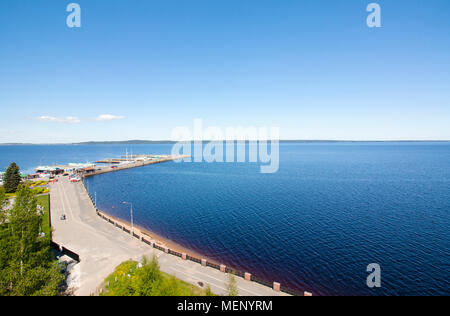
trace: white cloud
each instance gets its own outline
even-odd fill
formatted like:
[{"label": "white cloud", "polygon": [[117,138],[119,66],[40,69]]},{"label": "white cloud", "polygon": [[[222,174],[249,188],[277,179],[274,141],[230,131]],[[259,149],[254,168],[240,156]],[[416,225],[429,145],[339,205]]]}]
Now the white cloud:
[{"label": "white cloud", "polygon": [[70,116],[62,118],[55,117],[49,116],[41,116],[37,118],[37,120],[45,122],[49,122],[66,123],[79,123],[81,122],[79,118]]},{"label": "white cloud", "polygon": [[94,120],[99,121],[107,121],[116,120],[120,120],[126,118],[123,116],[117,116],[109,114],[103,114],[101,115],[100,115]]}]

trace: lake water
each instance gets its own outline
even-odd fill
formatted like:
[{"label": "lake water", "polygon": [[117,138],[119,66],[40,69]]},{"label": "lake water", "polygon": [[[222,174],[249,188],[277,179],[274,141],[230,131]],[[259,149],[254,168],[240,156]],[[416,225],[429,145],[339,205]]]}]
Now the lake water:
[{"label": "lake water", "polygon": [[[301,291],[307,290],[319,295],[450,295],[450,143],[282,143],[280,147],[280,170],[274,174],[259,174],[259,164],[247,163],[166,163],[101,175],[88,179],[87,184],[91,193],[97,192],[98,208],[125,220],[129,220],[129,208],[123,201],[133,202],[134,208],[134,219],[136,223],[184,246],[238,269]],[[123,155],[127,149],[137,154],[170,154],[171,145],[98,145],[68,146],[0,146],[0,169],[4,170],[11,161],[15,161],[28,173],[37,165],[44,164],[93,161],[97,159]],[[379,263],[382,270],[382,288],[371,289],[366,286],[366,266],[371,263]]]}]

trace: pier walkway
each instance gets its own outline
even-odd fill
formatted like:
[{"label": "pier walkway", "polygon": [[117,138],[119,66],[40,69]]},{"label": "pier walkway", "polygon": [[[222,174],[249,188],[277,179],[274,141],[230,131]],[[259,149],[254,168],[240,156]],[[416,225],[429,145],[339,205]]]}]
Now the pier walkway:
[{"label": "pier walkway", "polygon": [[[113,166],[106,166],[95,169],[95,171],[84,174],[84,177],[88,177],[106,173],[119,171],[122,170],[140,167],[177,160],[181,160],[185,158],[189,158],[189,155],[184,155],[180,156],[168,156],[163,158],[157,159],[135,160],[129,160],[121,159],[121,162]],[[104,163],[113,163],[113,161],[120,161],[118,160],[111,159],[109,160],[98,161]]]},{"label": "pier walkway", "polygon": [[[130,259],[138,261],[144,255],[150,258],[155,254],[158,258],[161,270],[189,283],[197,285],[199,281],[211,287],[213,292],[220,295],[226,294],[227,275],[215,269],[181,259],[150,247],[128,234],[116,228],[99,217],[82,183],[71,183],[67,177],[59,177],[59,181],[50,185],[51,203],[51,221],[53,229],[53,241],[77,253],[82,261],[78,264],[79,276],[74,294],[84,296],[95,294],[98,288],[107,276],[122,262]],[[268,296],[287,295],[262,285],[236,277],[240,296]],[[66,220],[59,220],[62,214],[66,214]]]}]

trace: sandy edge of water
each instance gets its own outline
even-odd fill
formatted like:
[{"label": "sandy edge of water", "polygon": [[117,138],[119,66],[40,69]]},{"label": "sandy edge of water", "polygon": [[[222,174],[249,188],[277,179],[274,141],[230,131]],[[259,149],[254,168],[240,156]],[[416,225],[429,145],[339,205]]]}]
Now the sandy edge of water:
[{"label": "sandy edge of water", "polygon": [[[153,242],[157,245],[161,247],[167,248],[173,251],[180,253],[185,253],[189,256],[199,259],[205,259],[209,262],[218,265],[222,264],[214,260],[209,258],[197,252],[187,248],[175,242],[156,233],[143,228],[138,225],[134,225],[134,233],[141,236],[147,240]],[[104,216],[104,217],[108,218],[122,226],[131,231],[131,223],[123,220],[111,215],[104,211],[98,210],[99,214]]]}]

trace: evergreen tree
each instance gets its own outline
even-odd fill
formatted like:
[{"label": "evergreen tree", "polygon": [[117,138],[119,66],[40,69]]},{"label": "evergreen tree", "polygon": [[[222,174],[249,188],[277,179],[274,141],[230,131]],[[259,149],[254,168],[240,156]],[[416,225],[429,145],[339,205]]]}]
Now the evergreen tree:
[{"label": "evergreen tree", "polygon": [[6,193],[15,193],[21,181],[20,172],[19,167],[13,162],[8,168],[5,173],[4,176],[4,188]]},{"label": "evergreen tree", "polygon": [[40,236],[40,230],[41,218],[37,211],[37,202],[31,190],[24,185],[20,185],[17,190],[16,200],[14,205],[7,215],[8,223],[0,224],[0,296],[7,296],[58,295],[60,286],[64,278],[57,264],[53,261],[50,250],[50,241],[48,236]]}]

